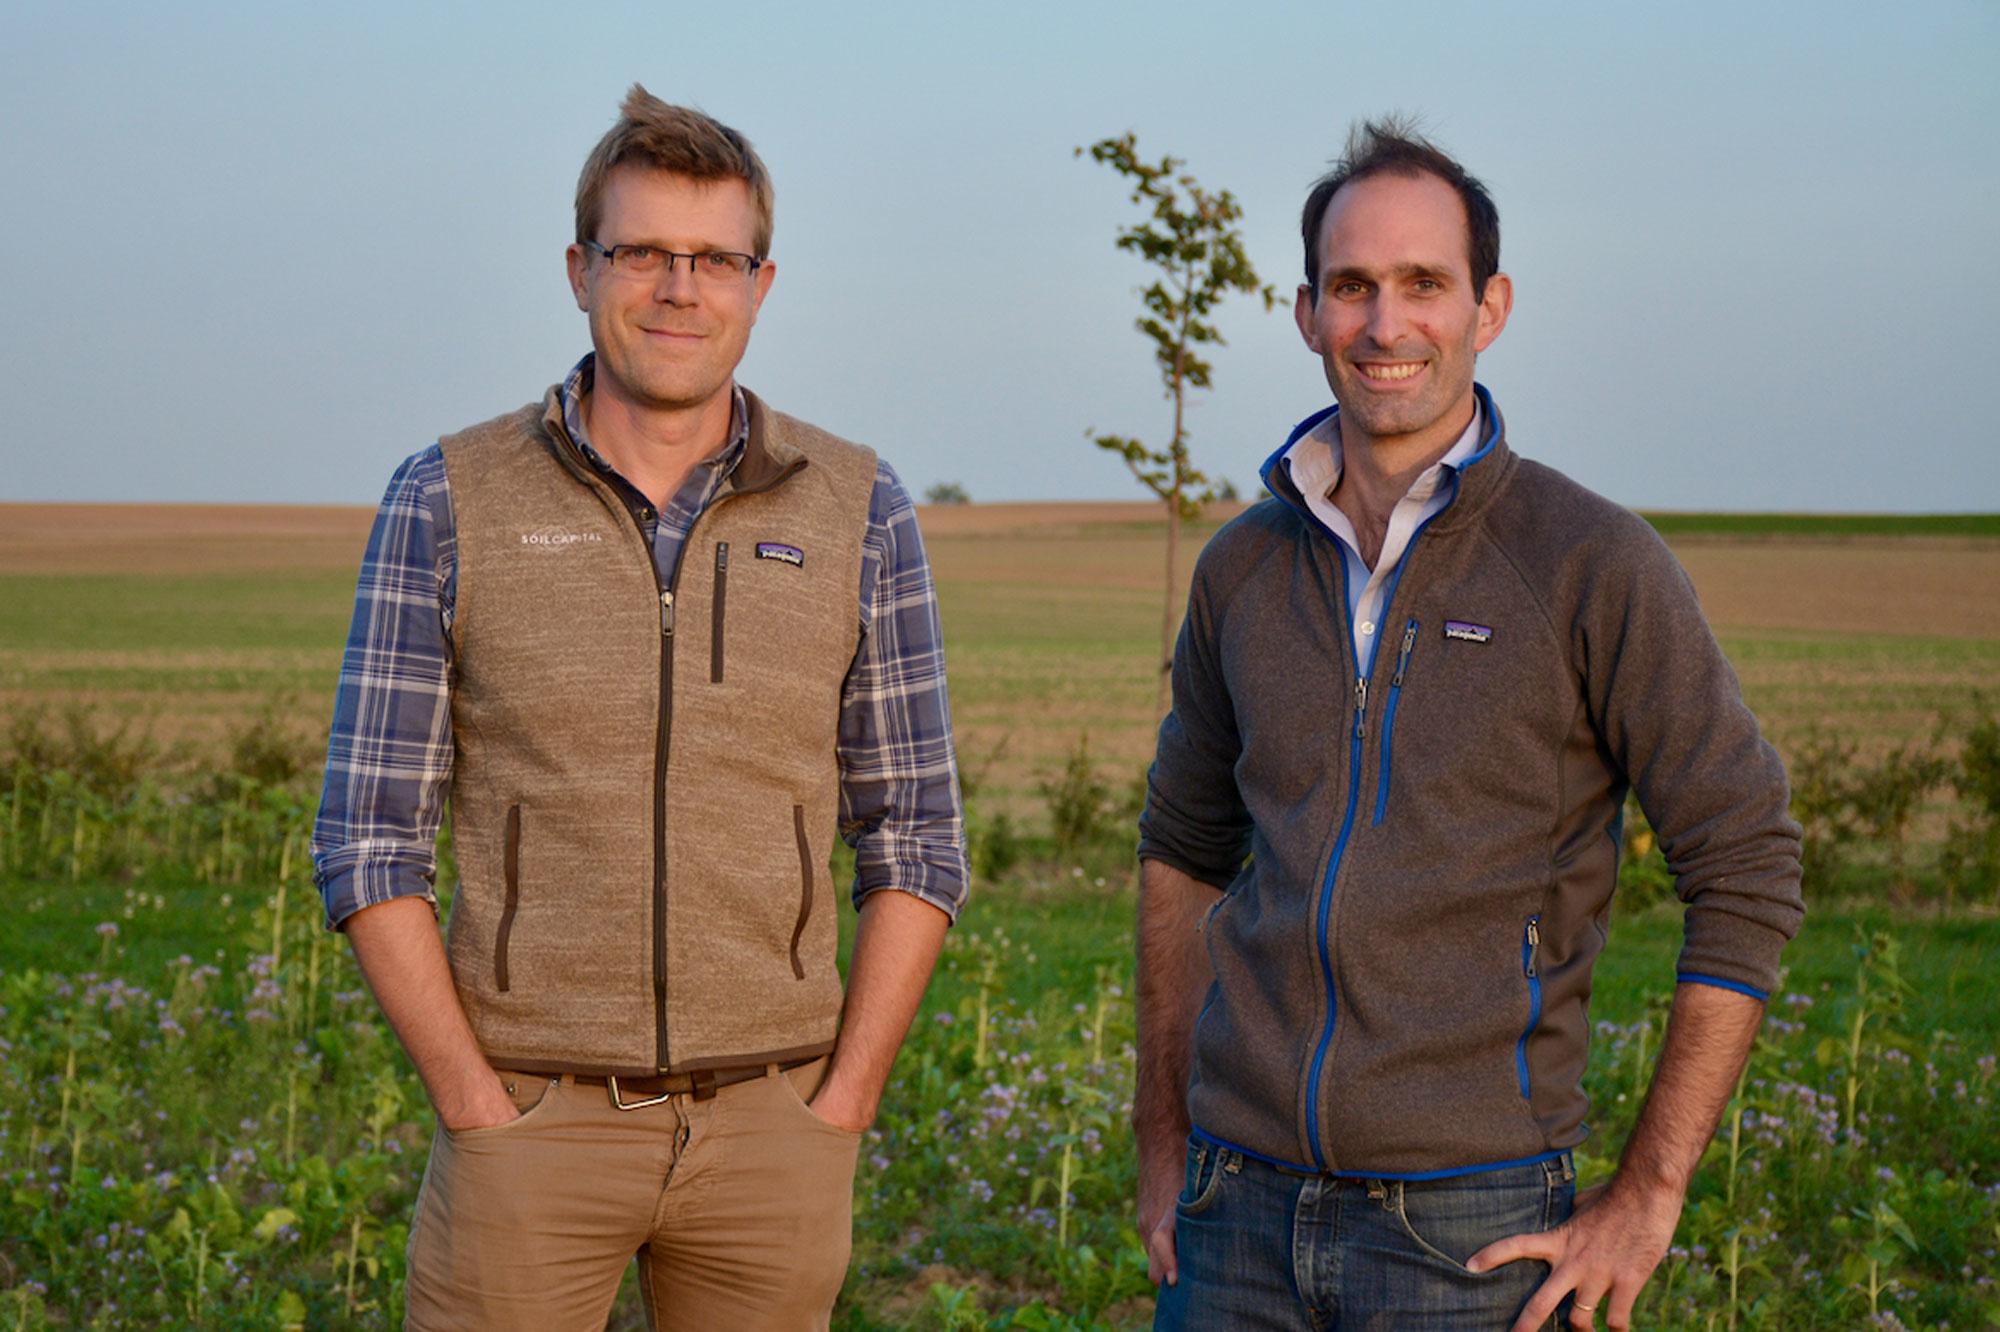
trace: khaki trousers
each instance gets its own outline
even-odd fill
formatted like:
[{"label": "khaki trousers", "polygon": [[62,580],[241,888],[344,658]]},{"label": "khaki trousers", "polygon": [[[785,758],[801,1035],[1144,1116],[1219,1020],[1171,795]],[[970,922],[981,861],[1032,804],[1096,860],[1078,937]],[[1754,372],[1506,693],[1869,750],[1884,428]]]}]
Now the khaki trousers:
[{"label": "khaki trousers", "polygon": [[436,1131],[409,1243],[406,1326],[414,1332],[436,1329],[603,1329],[626,1266],[636,1256],[650,1326],[670,1332],[709,1332],[714,1329],[825,1329],[847,1267],[851,1238],[852,1187],[859,1135],[831,1126],[807,1108],[828,1060],[722,1087],[706,1102],[684,1094],[642,1109],[617,1111],[603,1087],[575,1085],[572,1079],[502,1073],[524,1114],[506,1126],[462,1132]]}]

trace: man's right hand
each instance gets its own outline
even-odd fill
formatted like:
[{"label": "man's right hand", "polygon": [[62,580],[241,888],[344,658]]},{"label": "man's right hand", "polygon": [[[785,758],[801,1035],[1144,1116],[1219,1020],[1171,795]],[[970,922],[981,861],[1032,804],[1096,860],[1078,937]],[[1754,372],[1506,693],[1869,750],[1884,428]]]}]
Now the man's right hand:
[{"label": "man's right hand", "polygon": [[1153,1284],[1178,1284],[1178,1267],[1174,1233],[1176,1200],[1181,1188],[1190,1126],[1186,1101],[1196,1012],[1213,978],[1199,924],[1219,897],[1216,889],[1158,860],[1144,862],[1137,928],[1137,1061],[1133,1119],[1139,1166],[1138,1222]]},{"label": "man's right hand", "polygon": [[440,1124],[449,1132],[460,1132],[497,1127],[512,1122],[521,1113],[502,1083],[496,1077],[471,1086],[449,1106],[436,1106]]},{"label": "man's right hand", "polygon": [[416,1067],[444,1129],[455,1132],[500,1126],[519,1116],[512,1098],[481,1052],[456,993],[431,904],[421,898],[403,897],[361,909],[342,923],[362,971],[389,1022]]},{"label": "man's right hand", "polygon": [[1156,1286],[1177,1284],[1178,1272],[1175,1242],[1175,1205],[1180,1191],[1183,1171],[1178,1157],[1158,1146],[1141,1148],[1138,1194],[1138,1226],[1148,1258],[1149,1281]]}]

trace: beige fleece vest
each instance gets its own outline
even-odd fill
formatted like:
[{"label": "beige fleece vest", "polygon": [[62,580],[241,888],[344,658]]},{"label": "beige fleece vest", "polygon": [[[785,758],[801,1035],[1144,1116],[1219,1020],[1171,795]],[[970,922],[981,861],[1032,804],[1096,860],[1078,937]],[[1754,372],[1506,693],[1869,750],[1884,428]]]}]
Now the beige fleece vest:
[{"label": "beige fleece vest", "polygon": [[842,995],[836,964],[836,898],[826,870],[838,813],[837,726],[842,687],[860,636],[856,594],[876,456],[749,398],[749,443],[730,480],[689,534],[674,587],[663,589],[634,514],[566,437],[556,390],[543,401],[441,441],[458,541],[451,708],[456,750],[450,793],[458,874],[447,947],[458,992],[482,1048],[496,1067],[637,1075],[784,1060],[832,1048]]}]

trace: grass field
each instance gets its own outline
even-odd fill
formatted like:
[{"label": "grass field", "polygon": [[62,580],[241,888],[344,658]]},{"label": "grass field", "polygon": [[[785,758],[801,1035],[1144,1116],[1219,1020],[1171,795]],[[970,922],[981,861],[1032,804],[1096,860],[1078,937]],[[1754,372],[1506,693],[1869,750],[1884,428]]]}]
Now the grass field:
[{"label": "grass field", "polygon": [[[0,506],[0,716],[85,703],[162,743],[163,787],[119,806],[42,802],[41,824],[0,800],[0,888],[12,922],[0,950],[0,1321],[26,1326],[384,1326],[399,1299],[401,1237],[429,1136],[430,1112],[336,940],[317,931],[297,833],[310,807],[311,775],[280,789],[199,786],[219,749],[269,706],[302,748],[323,728],[369,515],[363,511]],[[1115,798],[1148,757],[1162,552],[1151,509],[1115,504],[938,508],[923,515],[945,616],[955,715],[983,829],[1004,813],[1020,833],[955,931],[862,1160],[854,1264],[837,1319],[843,1328],[1142,1326],[1151,1304],[1128,1215],[1131,1062],[1129,832],[1114,826],[1060,859],[1048,844],[1046,783],[1084,735]],[[1697,1183],[1676,1249],[1649,1291],[1641,1327],[2000,1326],[2000,1143],[1991,1130],[2000,1102],[2000,915],[1876,904],[1875,879],[1848,877],[1838,899],[1819,891],[1752,1069]],[[1659,515],[1767,729],[1788,753],[1829,731],[1883,754],[2000,684],[2000,521]],[[1587,1172],[1607,1172],[1635,1111],[1678,941],[1678,914],[1638,885],[1626,892],[1597,980]],[[1924,876],[1951,802],[1935,792],[1916,816]],[[18,849],[39,837],[41,856],[23,871]],[[628,1294],[613,1325],[638,1326]]]},{"label": "grass field", "polygon": [[1745,537],[1854,537],[1859,536],[2000,537],[2000,515],[1985,513],[1922,515],[1890,514],[1816,514],[1673,512],[1653,511],[1643,515],[1663,536],[1714,535]]}]

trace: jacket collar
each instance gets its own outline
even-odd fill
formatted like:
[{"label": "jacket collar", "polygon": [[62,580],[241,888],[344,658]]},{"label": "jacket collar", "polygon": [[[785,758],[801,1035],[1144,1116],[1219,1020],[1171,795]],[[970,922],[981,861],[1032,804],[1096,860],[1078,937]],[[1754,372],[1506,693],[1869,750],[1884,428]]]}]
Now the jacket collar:
[{"label": "jacket collar", "polygon": [[[1487,388],[1475,382],[1474,388],[1483,416],[1485,430],[1477,449],[1454,468],[1454,494],[1446,507],[1433,521],[1441,530],[1468,520],[1486,506],[1512,468],[1514,457],[1506,442],[1504,419]],[[1297,441],[1339,412],[1337,403],[1313,413],[1294,427],[1284,442],[1264,462],[1259,470],[1265,488],[1314,527],[1317,523],[1291,475],[1285,455]]]}]

